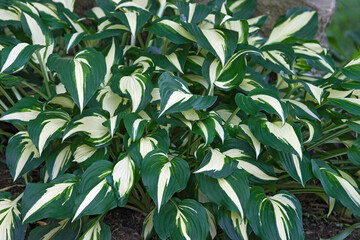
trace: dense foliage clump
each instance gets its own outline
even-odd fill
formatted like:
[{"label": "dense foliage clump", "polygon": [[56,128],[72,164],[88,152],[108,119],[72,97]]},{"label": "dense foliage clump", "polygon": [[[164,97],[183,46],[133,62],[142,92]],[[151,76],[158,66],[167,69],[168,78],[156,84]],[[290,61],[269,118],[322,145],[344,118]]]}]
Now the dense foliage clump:
[{"label": "dense foliage clump", "polygon": [[[261,36],[259,31],[267,16],[252,17],[257,1],[215,1],[205,5],[188,2],[98,0],[98,6],[89,11],[86,18],[80,19],[73,11],[73,1],[1,1],[0,5],[0,45],[1,121],[12,123],[19,131],[10,138],[6,150],[6,161],[13,179],[19,179],[26,184],[25,192],[16,197],[0,191],[0,239],[24,239],[27,224],[45,220],[48,224],[32,229],[28,239],[110,239],[110,229],[102,220],[111,209],[123,207],[146,213],[142,235],[145,240],[155,236],[162,239],[246,239],[257,236],[263,239],[304,239],[301,204],[294,194],[309,193],[317,194],[329,203],[329,215],[335,208],[344,207],[360,218],[360,195],[357,178],[360,162],[360,141],[356,140],[360,127],[360,57],[337,69],[328,53],[313,38],[317,30],[318,13],[306,8],[293,8],[281,17],[268,38]],[[40,181],[30,177],[35,169],[40,170]]]}]

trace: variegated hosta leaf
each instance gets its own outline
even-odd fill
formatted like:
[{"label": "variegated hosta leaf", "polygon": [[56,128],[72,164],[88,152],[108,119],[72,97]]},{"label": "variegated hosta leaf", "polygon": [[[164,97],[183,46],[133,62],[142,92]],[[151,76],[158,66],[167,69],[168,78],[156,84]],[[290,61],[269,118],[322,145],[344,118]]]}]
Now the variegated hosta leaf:
[{"label": "variegated hosta leaf", "polygon": [[288,11],[286,15],[286,19],[283,19],[278,22],[273,29],[266,43],[267,45],[277,43],[283,42],[283,41],[293,37],[300,39],[313,39],[317,31],[318,17],[317,12],[310,9],[302,7],[293,8]]},{"label": "variegated hosta leaf", "polygon": [[120,206],[124,206],[135,182],[136,167],[134,162],[131,158],[127,153],[122,153],[118,158],[117,163],[115,163],[112,174],[113,184],[115,188],[116,192],[116,196],[118,197],[118,205]]},{"label": "variegated hosta leaf", "polygon": [[194,23],[196,24],[202,21],[212,10],[211,8],[203,4],[194,3],[182,2],[176,2],[176,4],[181,15],[185,16],[185,22],[190,23]]},{"label": "variegated hosta leaf", "polygon": [[59,17],[65,22],[66,22],[73,28],[74,32],[80,33],[88,31],[86,27],[83,23],[79,21],[79,18],[76,13],[73,12],[63,8],[60,12],[59,10]]},{"label": "variegated hosta leaf", "polygon": [[182,112],[191,109],[200,110],[205,109],[213,105],[217,97],[211,96],[205,96],[195,95],[191,93],[186,82],[178,77],[172,77],[167,71],[160,76],[159,81],[160,97],[161,95],[160,102],[161,100],[160,109],[160,116],[166,113]]},{"label": "variegated hosta leaf", "polygon": [[301,118],[304,117],[307,119],[320,121],[318,114],[315,108],[310,104],[305,104],[299,101],[295,100],[287,99],[285,99],[282,101],[290,103],[291,105],[295,110],[297,116]]},{"label": "variegated hosta leaf", "polygon": [[360,166],[360,140],[359,138],[355,140],[350,148],[349,148],[347,153],[348,155],[349,160],[354,164],[358,166]]},{"label": "variegated hosta leaf", "polygon": [[65,86],[68,92],[69,92],[80,109],[82,111],[88,102],[93,96],[97,89],[100,85],[104,79],[106,71],[106,66],[104,56],[100,53],[91,48],[83,49],[76,54],[73,59],[69,59],[63,58],[56,54],[51,56],[48,61],[48,65],[50,69],[56,71],[60,76],[60,80]]},{"label": "variegated hosta leaf", "polygon": [[[75,103],[70,95],[66,94],[59,94],[55,96],[52,99],[47,102],[47,104],[58,106],[59,106],[64,109],[69,110],[73,110]],[[61,85],[63,86],[62,83]],[[61,88],[60,86],[59,89]],[[66,93],[66,90],[65,91]]]},{"label": "variegated hosta leaf", "polygon": [[307,59],[307,63],[312,67],[316,69],[324,71],[328,73],[334,73],[334,67],[332,62],[323,55],[324,50],[321,46],[320,44],[313,42],[309,42],[301,45],[299,45],[293,46],[293,49],[296,55],[303,58]]},{"label": "variegated hosta leaf", "polygon": [[239,129],[248,141],[250,145],[254,148],[256,155],[256,157],[257,159],[261,151],[261,144],[252,133],[250,130],[249,126],[245,124],[240,124],[239,127]]},{"label": "variegated hosta leaf", "polygon": [[28,124],[30,120],[36,119],[36,117],[40,114],[42,106],[41,102],[40,102],[36,99],[32,97],[25,97],[27,98],[23,98],[19,101],[11,108],[9,110],[2,114],[0,121],[4,121],[16,124]]},{"label": "variegated hosta leaf", "polygon": [[66,218],[68,219],[58,220],[50,219],[47,223],[46,225],[37,227],[31,231],[29,236],[29,240],[37,240],[41,239],[45,240],[68,239],[77,239],[81,233],[82,223],[83,225],[82,220],[71,222],[71,218]]},{"label": "variegated hosta leaf", "polygon": [[263,110],[269,113],[278,115],[284,125],[287,115],[287,106],[280,99],[278,95],[271,90],[265,89],[254,89],[246,96],[240,93],[236,94],[235,101],[240,109],[251,114],[255,114],[259,111]]},{"label": "variegated hosta leaf", "polygon": [[210,87],[210,93],[214,85],[223,90],[230,90],[238,86],[242,81],[245,75],[246,63],[245,58],[245,54],[250,53],[254,53],[261,54],[260,50],[249,48],[245,48],[232,55],[223,67],[221,63],[218,59],[214,58],[207,58],[204,63],[202,67],[202,73],[205,78],[209,83]]},{"label": "variegated hosta leaf", "polygon": [[342,73],[348,77],[358,82],[360,81],[360,55],[352,60],[341,69]]},{"label": "variegated hosta leaf", "polygon": [[238,37],[238,33],[230,30],[222,29],[201,29],[196,25],[192,23],[183,24],[192,36],[193,35],[196,40],[197,44],[201,47],[211,52],[215,56],[219,59],[223,66],[228,61],[233,54],[236,49],[237,41]]},{"label": "variegated hosta leaf", "polygon": [[301,159],[303,155],[302,150],[302,141],[299,126],[294,124],[287,123],[283,124],[279,121],[273,122],[268,121],[265,118],[256,117],[249,119],[249,127],[251,131],[258,140],[265,145],[270,146],[280,151],[297,154]]},{"label": "variegated hosta leaf", "polygon": [[15,180],[23,174],[32,170],[39,166],[43,160],[40,155],[36,147],[31,140],[27,131],[21,131],[9,139],[8,145],[6,149],[6,161],[13,179]]},{"label": "variegated hosta leaf", "polygon": [[73,153],[74,159],[73,161],[80,164],[83,168],[87,168],[88,167],[93,163],[99,160],[103,159],[107,159],[110,153],[110,152],[106,147],[100,148],[94,148],[85,144],[79,144],[81,145],[77,146]]},{"label": "variegated hosta leaf", "polygon": [[351,114],[358,116],[360,115],[360,99],[354,98],[330,98],[328,99],[330,103],[337,107],[339,107],[343,109]]},{"label": "variegated hosta leaf", "polygon": [[187,162],[183,159],[179,157],[174,158],[166,154],[160,150],[154,150],[146,155],[142,163],[142,180],[149,194],[155,203],[155,204],[160,212],[161,207],[166,204],[173,195],[175,193],[182,190],[186,187],[190,174],[189,166]]},{"label": "variegated hosta leaf", "polygon": [[302,158],[300,158],[295,154],[287,153],[279,151],[274,150],[269,148],[268,150],[270,154],[275,160],[280,162],[283,166],[288,174],[295,180],[304,186],[305,186],[306,182],[312,178],[313,178],[313,175],[311,169],[311,164],[310,160],[308,156],[304,154]]},{"label": "variegated hosta leaf", "polygon": [[178,50],[171,53],[165,55],[155,54],[151,55],[157,67],[164,69],[165,69],[170,72],[179,72],[183,74],[184,73],[183,71],[186,60],[187,52],[189,50],[180,48]]},{"label": "variegated hosta leaf", "polygon": [[72,217],[75,198],[76,197],[78,181],[74,175],[66,174],[49,183],[29,183],[26,187],[23,198],[22,203],[22,210],[23,222],[27,223],[36,221],[41,219],[50,217],[60,219],[68,218]]},{"label": "variegated hosta leaf", "polygon": [[21,82],[25,80],[21,77],[9,74],[4,73],[0,73],[0,82],[3,86],[7,87],[11,87],[15,86]]},{"label": "variegated hosta leaf", "polygon": [[295,54],[293,50],[290,46],[281,44],[276,44],[274,45],[268,45],[264,46],[261,48],[262,54],[261,56],[255,55],[254,54],[253,59],[266,68],[278,73],[282,71],[286,73],[286,74],[293,75],[294,73],[293,69],[293,65],[295,60]]},{"label": "variegated hosta leaf", "polygon": [[230,239],[236,240],[247,240],[250,233],[248,225],[248,220],[245,218],[241,218],[240,215],[235,212],[226,210],[221,208],[219,210],[218,223],[219,225]]},{"label": "variegated hosta leaf", "polygon": [[107,115],[105,111],[101,110],[95,110],[89,109],[85,111],[80,115],[76,116],[67,126],[64,132],[63,141],[74,135],[81,134],[85,135],[85,140],[88,145],[98,148],[109,144],[112,138],[110,134],[109,129],[102,124],[107,120],[106,114]]},{"label": "variegated hosta leaf", "polygon": [[136,33],[143,27],[150,17],[151,16],[150,12],[141,10],[140,9],[134,10],[127,9],[123,11],[125,12],[120,11],[115,13],[115,16],[119,18],[121,21],[128,29],[131,33],[133,37],[136,37]]},{"label": "variegated hosta leaf", "polygon": [[166,18],[162,18],[152,22],[148,29],[151,32],[161,37],[165,37],[175,44],[182,44],[194,42],[196,41],[194,38],[183,26],[176,22]]},{"label": "variegated hosta leaf", "polygon": [[62,175],[69,167],[73,158],[71,146],[69,145],[72,145],[68,143],[66,144],[62,144],[56,151],[51,153],[46,159],[46,168],[49,175],[49,180],[53,180],[54,179],[58,176]]},{"label": "variegated hosta leaf", "polygon": [[153,219],[156,208],[154,208],[146,217],[144,220],[142,228],[142,233],[141,235],[144,240],[147,240],[151,238],[151,237],[154,233],[154,226]]},{"label": "variegated hosta leaf", "polygon": [[101,215],[97,217],[90,220],[89,221],[85,226],[83,235],[78,239],[80,240],[110,240],[111,238],[111,234],[110,227],[104,223],[103,222],[103,215]]},{"label": "variegated hosta leaf", "polygon": [[239,158],[241,159],[237,159],[237,168],[245,170],[249,175],[249,179],[250,183],[257,183],[264,184],[278,180],[275,173],[274,174],[273,167],[269,165],[262,161],[256,160],[249,158]]},{"label": "variegated hosta leaf", "polygon": [[305,90],[320,104],[321,104],[327,92],[326,90],[320,87],[314,85],[310,83],[304,81],[299,82],[304,86]]},{"label": "variegated hosta leaf", "polygon": [[79,188],[79,195],[76,200],[75,213],[73,216],[73,221],[79,218],[84,215],[94,215],[104,213],[117,206],[116,199],[114,191],[112,190],[112,186],[108,183],[107,176],[111,177],[113,169],[113,163],[105,160],[100,160],[91,165],[84,173],[82,176]]},{"label": "variegated hosta leaf", "polygon": [[85,34],[85,32],[77,32],[75,33],[69,34],[65,34],[64,38],[66,47],[66,53],[68,53],[71,48],[73,48],[78,45],[83,38]]},{"label": "variegated hosta leaf", "polygon": [[360,191],[358,187],[354,183],[352,179],[347,178],[343,176],[337,172],[327,164],[320,160],[312,160],[312,169],[315,176],[320,180],[323,187],[327,195],[334,198],[338,200],[353,213],[356,217],[360,217]]},{"label": "variegated hosta leaf", "polygon": [[248,0],[236,1],[238,0],[230,0],[228,3],[228,7],[229,9],[232,13],[233,17],[240,19],[246,19],[250,18],[253,14],[255,10],[256,6],[256,1]]},{"label": "variegated hosta leaf", "polygon": [[73,11],[75,2],[75,0],[53,0],[53,2],[60,3],[66,8],[71,11]]},{"label": "variegated hosta leaf", "polygon": [[64,111],[60,110],[54,110],[52,111],[45,111],[40,113],[37,118],[29,122],[28,129],[29,135],[32,141],[39,151],[40,156],[45,148],[46,148],[50,141],[60,137],[67,124],[72,118]]},{"label": "variegated hosta leaf", "polygon": [[248,206],[247,207],[247,217],[252,228],[255,234],[263,239],[301,240],[305,238],[305,236],[302,221],[302,209],[299,200],[293,195],[285,191],[281,191],[277,194],[273,196],[266,196],[263,189],[259,187],[253,187],[251,190],[251,194]]},{"label": "variegated hosta leaf", "polygon": [[117,74],[113,76],[112,81],[112,89],[117,93],[130,99],[132,106],[132,112],[138,112],[144,109],[151,100],[151,93],[153,86],[149,74],[143,74],[139,72],[135,72],[127,76],[121,74]]},{"label": "variegated hosta leaf", "polygon": [[109,112],[111,118],[117,114],[121,111],[129,107],[128,105],[129,101],[127,98],[122,97],[117,94],[113,92],[109,86],[105,86],[104,88],[99,89],[95,96],[96,102],[98,102],[100,106],[99,107]]},{"label": "variegated hosta leaf", "polygon": [[237,166],[237,162],[232,159],[221,152],[217,149],[214,149],[210,148],[210,150],[205,156],[197,170],[193,173],[202,173],[210,176],[214,178],[223,178],[227,177],[235,170]]},{"label": "variegated hosta leaf", "polygon": [[12,196],[6,192],[0,192],[0,239],[7,240],[20,239],[24,239],[26,230],[26,224],[23,224],[20,217],[20,213],[18,201],[22,198],[23,194],[21,194],[13,200],[11,200]]},{"label": "variegated hosta leaf", "polygon": [[23,12],[22,11],[21,20],[22,27],[25,32],[31,39],[33,45],[40,45],[45,47],[40,49],[39,52],[41,59],[35,58],[40,62],[44,63],[44,67],[46,70],[46,65],[48,58],[53,51],[55,45],[53,36],[50,30],[42,21],[39,16],[35,15],[36,14]]},{"label": "variegated hosta leaf", "polygon": [[108,83],[113,74],[112,75],[111,68],[114,64],[115,65],[119,64],[122,60],[123,55],[122,57],[123,48],[115,40],[115,38],[113,38],[111,42],[111,44],[105,55],[106,69],[106,74],[103,83],[104,86],[108,85]]},{"label": "variegated hosta leaf", "polygon": [[186,199],[180,202],[173,201],[169,201],[160,211],[155,211],[153,219],[154,219],[154,225],[156,232],[161,239],[166,239],[170,237],[172,239],[206,239],[209,234],[209,227],[206,210],[201,204],[196,201],[192,199]]},{"label": "variegated hosta leaf", "polygon": [[244,20],[240,20],[236,18],[233,18],[229,16],[223,17],[222,24],[225,28],[229,30],[236,31],[238,34],[238,38],[237,43],[240,44],[244,43],[243,44],[247,43],[247,40],[249,32],[249,26],[248,22]]},{"label": "variegated hosta leaf", "polygon": [[124,121],[125,127],[132,141],[136,141],[140,139],[142,136],[144,132],[146,124],[147,124],[150,119],[146,119],[142,118],[139,114],[135,113],[131,113],[126,115]]},{"label": "variegated hosta leaf", "polygon": [[[166,153],[169,149],[170,144],[170,140],[166,130],[161,129],[163,130],[159,130],[154,133],[145,136],[141,138],[137,141],[133,143],[130,137],[124,139],[125,146],[127,150],[131,156],[135,161],[138,167],[141,168],[142,162],[142,161],[148,153],[154,150],[155,149],[160,149]],[[126,134],[125,137],[127,136]]]},{"label": "variegated hosta leaf", "polygon": [[[224,139],[224,131],[221,125],[218,121],[218,120],[211,117],[209,117],[203,120],[197,121],[196,121],[194,125],[193,126],[193,132],[200,135],[205,141],[205,145],[210,145],[213,141],[215,136],[215,132],[217,132],[219,136],[223,139]],[[217,129],[219,132],[216,131]]]},{"label": "variegated hosta leaf", "polygon": [[196,174],[196,178],[198,182],[200,189],[210,201],[224,207],[229,210],[234,211],[242,217],[244,217],[245,211],[245,207],[248,201],[250,193],[249,190],[249,184],[246,176],[244,170],[235,169],[232,174],[225,178],[220,178],[216,179],[206,175],[202,174]]},{"label": "variegated hosta leaf", "polygon": [[22,69],[23,67],[28,61],[35,51],[42,48],[44,46],[34,45],[30,45],[27,43],[17,43],[19,44],[13,46],[7,47],[1,50],[1,65],[0,63],[1,68],[0,72],[3,73],[14,73]]},{"label": "variegated hosta leaf", "polygon": [[11,6],[6,6],[6,3],[5,6],[1,6],[0,13],[1,16],[0,19],[1,22],[6,22],[10,23],[11,22],[19,22],[20,20],[21,13],[19,13],[19,9],[17,7],[10,5]]}]

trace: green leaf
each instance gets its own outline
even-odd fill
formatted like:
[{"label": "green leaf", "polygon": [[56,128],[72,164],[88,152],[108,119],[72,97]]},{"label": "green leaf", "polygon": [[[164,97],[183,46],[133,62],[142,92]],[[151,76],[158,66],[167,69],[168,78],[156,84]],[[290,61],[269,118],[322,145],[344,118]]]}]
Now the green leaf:
[{"label": "green leaf", "polygon": [[133,113],[129,113],[131,114],[127,114],[124,120],[125,127],[132,141],[136,141],[140,139],[144,132],[146,124],[147,126],[148,120],[149,119],[146,119],[142,118],[139,114]]},{"label": "green leaf", "polygon": [[151,100],[151,92],[153,87],[150,76],[148,74],[144,74],[139,71],[136,71],[131,74],[127,76],[126,75],[118,74],[114,75],[112,79],[112,88],[114,92],[119,94],[127,98],[131,99],[132,108],[132,112],[138,112],[144,109]]},{"label": "green leaf", "polygon": [[83,38],[85,34],[85,32],[78,32],[70,34],[65,34],[64,38],[65,42],[66,49],[66,53],[68,53],[71,48],[73,48],[78,45]]},{"label": "green leaf", "polygon": [[19,43],[16,45],[4,48],[1,51],[0,58],[1,56],[1,62],[0,64],[1,68],[0,72],[3,73],[14,73],[22,69],[24,66],[29,60],[34,53],[34,52],[43,47],[44,46],[34,45],[30,45],[27,43]]},{"label": "green leaf", "polygon": [[328,98],[328,101],[335,106],[343,109],[351,114],[358,116],[360,115],[360,99],[354,98]]},{"label": "green leaf", "polygon": [[282,44],[275,44],[273,45],[266,45],[262,47],[261,48],[262,54],[261,56],[255,55],[253,55],[253,59],[261,65],[268,69],[269,69],[275,72],[279,73],[282,71],[290,75],[294,75],[293,66],[295,59],[295,54],[293,50],[290,46]]},{"label": "green leaf", "polygon": [[165,37],[175,44],[183,44],[187,43],[196,42],[194,38],[183,26],[176,22],[167,18],[161,18],[152,22],[150,26],[149,26],[147,30],[161,37]]},{"label": "green leaf", "polygon": [[348,150],[348,154],[347,152],[350,161],[357,166],[360,166],[360,139],[356,139],[353,143],[351,147]]},{"label": "green leaf", "polygon": [[301,136],[299,132],[300,129],[297,125],[288,123],[283,124],[279,121],[273,122],[268,121],[265,118],[256,117],[249,119],[249,127],[251,131],[258,140],[265,145],[270,146],[280,151],[283,151],[289,153],[297,154],[300,159],[303,155],[302,150],[302,145]]},{"label": "green leaf", "polygon": [[253,148],[254,149],[256,154],[256,158],[258,158],[258,157],[261,152],[261,144],[252,133],[250,130],[249,126],[245,124],[241,124],[239,125],[240,129],[238,130],[240,130],[249,143]]},{"label": "green leaf", "polygon": [[92,215],[101,214],[106,212],[116,207],[116,197],[111,185],[109,184],[107,179],[111,177],[112,172],[113,168],[113,163],[105,160],[100,160],[91,165],[84,173],[82,176],[79,188],[79,194],[76,200],[75,214],[73,216],[73,221],[78,219],[84,215]]},{"label": "green leaf", "polygon": [[186,161],[179,157],[172,158],[160,150],[154,150],[146,155],[142,163],[142,180],[149,194],[157,207],[159,211],[162,206],[166,204],[173,195],[173,194],[182,190],[186,187],[190,174],[188,163]]},{"label": "green leaf", "polygon": [[293,8],[288,11],[285,17],[279,20],[271,32],[269,37],[266,43],[267,45],[282,42],[292,37],[300,39],[313,39],[317,31],[318,21],[318,14],[314,11],[308,8],[302,7]]},{"label": "green leaf", "polygon": [[29,239],[30,240],[46,239],[51,240],[72,239],[76,239],[78,238],[81,231],[82,224],[82,220],[71,222],[71,218],[66,218],[68,219],[58,220],[54,220],[52,219],[48,221],[46,225],[37,227],[30,232]]},{"label": "green leaf", "polygon": [[153,237],[154,231],[154,226],[153,219],[156,208],[154,208],[146,217],[143,222],[142,233],[141,235],[144,240],[147,240],[151,238],[152,235]]},{"label": "green leaf", "polygon": [[11,87],[16,85],[23,81],[24,81],[24,79],[18,76],[16,76],[9,74],[4,73],[0,73],[0,82],[3,86],[7,87]]},{"label": "green leaf", "polygon": [[42,108],[42,104],[36,99],[32,97],[25,97],[27,98],[23,98],[17,102],[14,106],[7,111],[1,116],[0,121],[4,121],[16,124],[28,124],[31,120],[36,119],[36,118],[40,113]]},{"label": "green leaf", "polygon": [[111,238],[111,234],[110,227],[104,223],[103,224],[102,218],[103,220],[103,215],[101,215],[97,217],[90,220],[86,225],[84,229],[85,229],[83,235],[78,239],[81,240],[110,240]]},{"label": "green leaf", "polygon": [[37,118],[29,122],[28,129],[29,135],[32,141],[39,151],[40,155],[41,155],[43,151],[47,146],[49,142],[60,137],[67,124],[71,119],[69,115],[65,111],[59,110],[55,110],[51,111],[45,111],[40,113]]},{"label": "green leaf", "polygon": [[140,9],[134,10],[127,9],[123,11],[125,12],[118,11],[120,12],[115,12],[115,16],[120,19],[122,23],[126,26],[131,33],[133,37],[136,37],[136,33],[143,27],[150,17],[151,13],[147,11],[144,11]]},{"label": "green leaf", "polygon": [[186,199],[180,202],[170,201],[159,211],[155,211],[154,218],[154,226],[157,233],[162,239],[166,239],[170,236],[170,239],[206,239],[209,233],[209,227],[206,210],[201,204],[194,200],[190,199]]},{"label": "green leaf", "polygon": [[271,90],[265,89],[254,89],[246,96],[242,95],[244,94],[238,93],[235,97],[235,101],[239,108],[251,114],[254,114],[258,112],[263,110],[269,113],[278,115],[284,125],[286,120],[287,114],[287,106],[280,99],[278,95]]},{"label": "green leaf", "polygon": [[360,223],[356,223],[352,225],[339,234],[335,236],[328,239],[320,239],[323,240],[343,240],[347,238],[353,231],[359,228],[360,228]]},{"label": "green leaf", "polygon": [[193,35],[196,40],[196,42],[200,47],[205,49],[209,51],[220,60],[223,66],[228,61],[233,54],[236,49],[238,36],[237,32],[229,30],[223,29],[201,29],[196,25],[192,23],[184,23],[185,28],[188,30],[191,35]]},{"label": "green leaf", "polygon": [[236,169],[232,174],[225,178],[221,178],[215,179],[203,174],[196,174],[196,178],[198,182],[200,189],[210,201],[226,208],[227,209],[235,212],[244,218],[245,207],[249,198],[249,186],[247,178],[243,170]]},{"label": "green leaf", "polygon": [[24,196],[22,202],[22,210],[23,222],[27,223],[36,221],[41,219],[50,217],[59,219],[70,218],[73,214],[74,201],[76,196],[77,188],[77,178],[73,175],[67,174],[69,175],[63,175],[55,180],[51,183],[29,183],[25,189]]},{"label": "green leaf", "polygon": [[128,197],[135,183],[135,177],[136,169],[134,161],[131,158],[127,153],[122,153],[124,154],[120,154],[115,165],[113,169],[112,176],[113,184],[116,191],[116,193],[118,200],[118,205],[121,206],[125,206]]},{"label": "green leaf", "polygon": [[213,105],[217,98],[213,96],[205,96],[195,95],[191,93],[186,82],[180,78],[171,76],[169,73],[165,72],[160,77],[158,81],[159,85],[161,101],[160,108],[160,116],[166,113],[182,112],[191,109],[200,110],[205,109]]},{"label": "green leaf", "polygon": [[356,81],[360,81],[360,55],[352,60],[341,69],[342,73],[346,76]]},{"label": "green leaf", "polygon": [[230,2],[229,0],[228,6],[229,10],[233,13],[232,16],[239,19],[246,19],[250,18],[253,14],[256,8],[257,2],[256,0],[245,0],[239,1],[235,0],[231,0]]},{"label": "green leaf", "polygon": [[304,186],[305,186],[306,182],[312,178],[313,178],[313,175],[311,169],[311,164],[310,160],[307,155],[303,155],[303,156],[304,157],[300,158],[295,154],[287,153],[279,151],[276,151],[270,148],[268,150],[270,154],[275,160],[280,162],[284,167],[287,173],[295,180]]},{"label": "green leaf", "polygon": [[255,234],[263,239],[298,239],[300,240],[305,238],[305,236],[302,221],[302,209],[299,200],[293,195],[285,191],[281,191],[273,196],[266,196],[263,189],[259,187],[252,187],[250,199],[247,209],[247,216],[250,224]]},{"label": "green leaf", "polygon": [[72,161],[79,163],[83,168],[87,168],[88,167],[93,163],[99,160],[104,159],[108,159],[110,152],[106,147],[98,148],[94,148],[86,144],[81,144],[76,147],[73,154],[74,158],[74,160]]},{"label": "green leaf", "polygon": [[[246,64],[245,57],[246,53],[255,53],[260,54],[262,53],[258,50],[250,48],[245,48],[232,55],[223,67],[219,60],[215,58],[207,57],[202,67],[202,74],[208,82],[212,89],[214,85],[222,90],[228,91],[238,86],[242,81],[245,75]],[[212,92],[212,90],[209,91]]]},{"label": "green leaf", "polygon": [[38,62],[44,62],[44,68],[46,69],[45,65],[50,55],[53,52],[55,44],[53,36],[50,30],[42,21],[40,17],[32,13],[26,12],[23,11],[21,15],[21,21],[22,27],[24,31],[31,39],[33,45],[37,45],[46,46],[46,47],[40,49],[39,52],[41,59],[36,58]]},{"label": "green leaf", "polygon": [[56,54],[50,56],[48,62],[48,66],[51,70],[55,71],[60,75],[60,79],[82,112],[83,109],[92,97],[104,79],[106,71],[106,66],[104,56],[95,50],[90,48],[86,48],[78,52],[73,59],[63,58]]},{"label": "green leaf", "polygon": [[98,109],[92,110],[94,109],[89,109],[84,111],[81,115],[76,116],[67,126],[64,132],[63,141],[74,135],[80,134],[85,135],[84,139],[87,144],[91,146],[96,148],[104,146],[109,144],[112,138],[110,134],[109,129],[102,124],[107,121],[106,112],[103,110]]},{"label": "green leaf", "polygon": [[200,173],[208,175],[214,178],[225,178],[232,174],[235,169],[237,166],[237,162],[232,159],[221,152],[217,149],[214,149],[210,148],[210,150],[205,156],[197,170],[193,173]]},{"label": "green leaf", "polygon": [[295,100],[287,99],[285,99],[282,101],[290,103],[293,108],[295,109],[296,113],[296,115],[300,117],[305,116],[310,119],[312,120],[316,120],[320,121],[316,109],[309,104],[307,105],[299,101]]},{"label": "green leaf", "polygon": [[40,155],[36,147],[31,140],[27,131],[21,131],[9,139],[8,145],[6,149],[6,161],[14,181],[25,173],[30,171],[34,169],[40,165],[43,160]]},{"label": "green leaf", "polygon": [[62,144],[62,145],[48,156],[46,158],[46,168],[49,175],[49,179],[52,180],[61,175],[68,169],[73,159],[72,153],[71,144]]},{"label": "green leaf", "polygon": [[248,239],[249,232],[248,221],[246,218],[241,218],[240,215],[235,212],[226,210],[221,208],[219,210],[218,223],[219,225],[230,239],[236,239],[243,240]]},{"label": "green leaf", "polygon": [[180,13],[180,15],[184,16],[185,18],[184,22],[190,23],[194,23],[196,24],[204,20],[212,10],[211,8],[203,4],[194,3],[182,2],[176,2],[177,7]]},{"label": "green leaf", "polygon": [[0,239],[7,240],[20,239],[24,239],[26,230],[26,224],[23,224],[20,217],[20,211],[18,201],[22,198],[23,194],[21,194],[13,200],[11,194],[4,192],[0,192]]},{"label": "green leaf", "polygon": [[357,186],[354,186],[353,182],[346,178],[337,172],[327,164],[325,162],[318,160],[312,160],[312,169],[315,176],[320,180],[323,187],[327,195],[328,195],[338,200],[354,214],[357,218],[360,217],[360,191]]}]

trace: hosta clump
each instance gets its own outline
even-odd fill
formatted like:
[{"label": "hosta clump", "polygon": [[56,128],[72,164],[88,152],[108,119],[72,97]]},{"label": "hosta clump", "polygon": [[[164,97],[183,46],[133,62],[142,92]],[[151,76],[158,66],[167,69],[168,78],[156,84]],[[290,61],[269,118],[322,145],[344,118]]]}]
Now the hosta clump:
[{"label": "hosta clump", "polygon": [[110,228],[102,221],[108,212],[119,206],[146,213],[142,235],[145,240],[157,235],[160,239],[212,239],[216,238],[245,239],[256,237],[264,239],[304,239],[301,206],[296,194],[307,193],[317,194],[329,203],[329,213],[342,206],[348,208],[356,218],[360,216],[360,192],[357,184],[360,144],[356,138],[360,128],[359,57],[342,67],[336,67],[325,49],[312,39],[317,31],[317,13],[307,8],[293,8],[281,17],[267,39],[258,33],[267,16],[252,17],[256,1],[217,1],[204,5],[186,2],[156,1],[122,1],[98,0],[98,6],[89,11],[85,19],[80,19],[73,11],[73,1],[3,1],[1,5],[1,75],[1,120],[13,124],[19,131],[9,139],[6,151],[6,161],[13,179],[22,181],[26,186],[24,193],[14,197],[4,192],[0,193],[0,239],[24,239],[27,224],[42,221],[47,224],[31,229],[28,239],[110,239]]}]

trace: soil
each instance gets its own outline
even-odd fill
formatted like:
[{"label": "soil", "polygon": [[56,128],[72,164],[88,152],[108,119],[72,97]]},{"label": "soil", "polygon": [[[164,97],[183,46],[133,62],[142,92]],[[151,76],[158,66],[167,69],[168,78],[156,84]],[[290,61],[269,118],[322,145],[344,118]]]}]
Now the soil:
[{"label": "soil", "polygon": [[[345,216],[337,211],[333,212],[327,219],[328,206],[321,198],[313,194],[302,194],[297,196],[302,204],[303,212],[303,224],[307,240],[317,240],[321,238],[329,238],[335,236],[343,231],[348,227],[360,221],[352,216],[350,217]],[[133,240],[141,239],[141,235],[142,223],[146,215],[123,208],[116,208],[107,214],[104,220],[105,223],[110,226],[112,236],[112,240],[118,240],[122,239]],[[5,164],[0,161],[0,189],[8,188],[6,191],[10,192],[14,197],[23,192],[24,188],[19,181],[13,183],[12,178]],[[360,229],[356,229],[346,240],[356,240],[360,239]],[[34,224],[29,227],[36,227]]]}]

